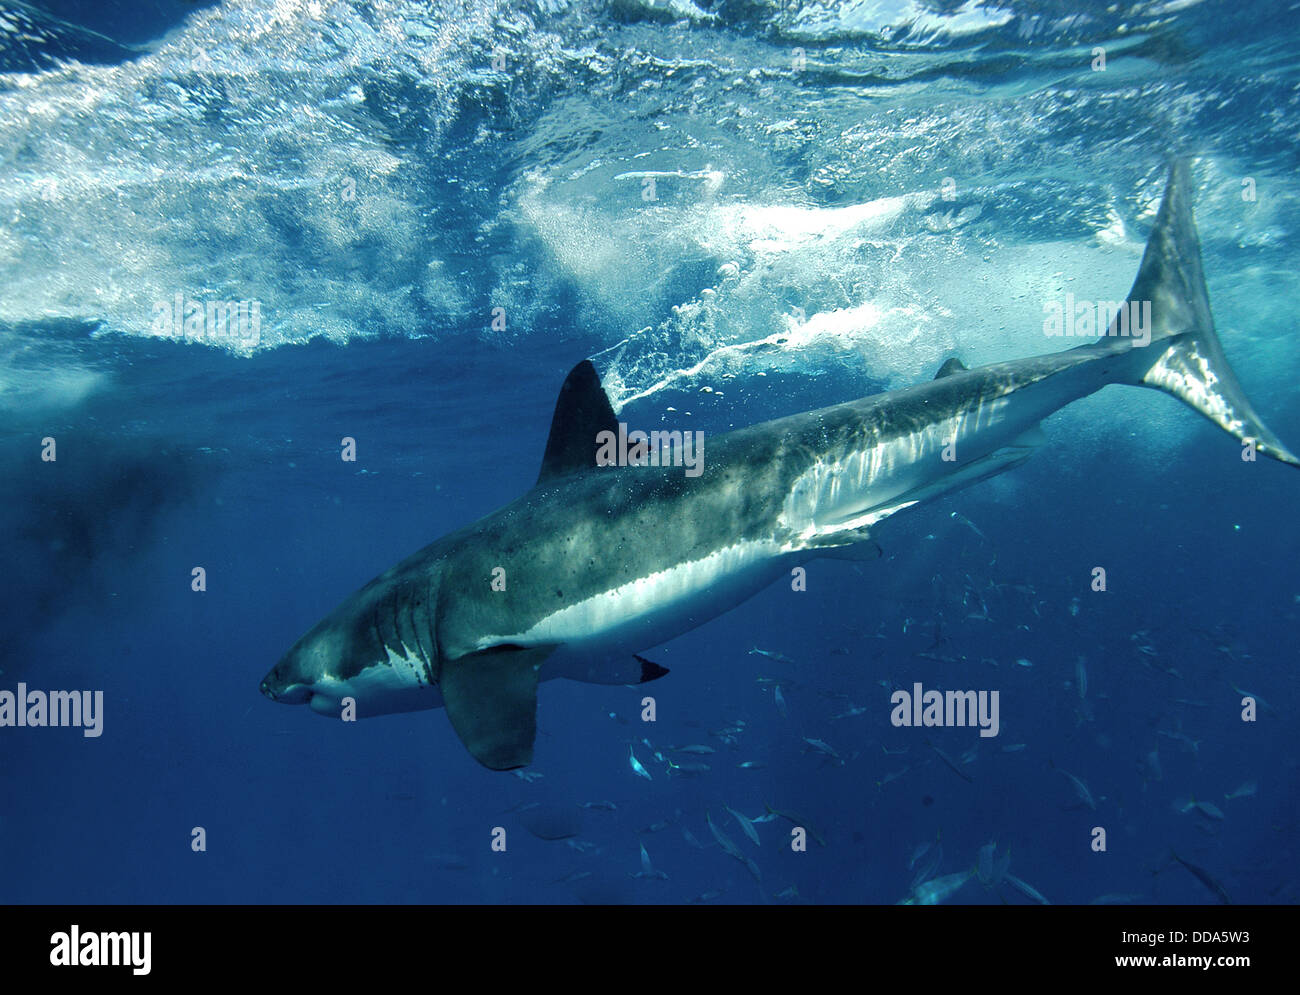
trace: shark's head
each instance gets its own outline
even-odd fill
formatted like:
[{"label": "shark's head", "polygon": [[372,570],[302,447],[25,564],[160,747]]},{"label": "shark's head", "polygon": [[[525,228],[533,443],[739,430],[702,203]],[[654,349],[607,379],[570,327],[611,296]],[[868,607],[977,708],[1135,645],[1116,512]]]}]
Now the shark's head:
[{"label": "shark's head", "polygon": [[[343,696],[340,685],[347,683],[337,671],[353,668],[356,647],[342,637],[335,627],[321,624],[300,639],[280,660],[262,680],[259,690],[271,700],[285,704],[309,704],[316,711],[328,714],[338,714]],[[347,655],[336,652],[346,644]]]},{"label": "shark's head", "polygon": [[360,591],[296,642],[261,681],[260,690],[271,700],[286,704],[306,704],[322,715],[340,716],[351,699],[356,717],[436,707],[442,702],[432,679],[436,672],[435,641],[430,635],[428,606],[435,593],[430,584],[411,585],[375,583]]},{"label": "shark's head", "polygon": [[261,692],[273,701],[285,704],[304,704],[310,701],[311,693],[310,684],[295,677],[295,664],[287,654],[264,678],[260,685]]}]

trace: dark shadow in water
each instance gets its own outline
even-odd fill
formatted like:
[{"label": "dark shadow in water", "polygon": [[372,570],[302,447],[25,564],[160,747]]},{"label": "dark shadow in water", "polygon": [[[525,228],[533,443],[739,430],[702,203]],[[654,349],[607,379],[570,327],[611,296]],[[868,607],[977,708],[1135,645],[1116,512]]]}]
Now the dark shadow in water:
[{"label": "dark shadow in water", "polygon": [[135,437],[124,439],[99,433],[59,431],[55,437],[57,461],[42,464],[39,455],[41,438],[24,432],[0,442],[0,464],[9,469],[0,483],[0,532],[5,533],[5,569],[0,576],[0,601],[6,606],[6,624],[0,628],[0,664],[6,672],[22,669],[23,648],[34,634],[54,623],[70,605],[106,596],[108,583],[120,573],[122,560],[153,542],[155,526],[166,513],[193,498],[200,488],[200,469],[192,457],[158,439]]},{"label": "dark shadow in water", "polygon": [[[56,623],[68,608],[107,596],[113,579],[122,575],[123,563],[152,545],[158,525],[170,512],[192,500],[220,469],[220,456],[181,445],[165,425],[180,422],[173,408],[155,412],[157,393],[122,385],[152,357],[148,350],[121,351],[90,339],[86,323],[54,321],[0,326],[0,391],[6,403],[0,410],[0,534],[3,538],[4,569],[0,571],[0,603],[5,606],[4,625],[0,626],[0,665],[9,680],[24,664],[24,652],[34,635]],[[53,439],[53,461],[41,458],[50,452],[46,439]],[[98,389],[81,390],[82,382],[97,382]]]}]

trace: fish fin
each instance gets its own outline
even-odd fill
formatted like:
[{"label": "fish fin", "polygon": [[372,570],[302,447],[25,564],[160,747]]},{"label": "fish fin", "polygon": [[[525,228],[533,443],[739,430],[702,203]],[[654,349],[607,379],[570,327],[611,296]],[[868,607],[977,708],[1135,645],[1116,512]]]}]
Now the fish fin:
[{"label": "fish fin", "polygon": [[510,770],[531,764],[536,730],[537,689],[541,665],[554,647],[497,646],[443,662],[439,682],[449,719],[456,733],[470,753],[484,766],[494,770]]},{"label": "fish fin", "polygon": [[589,360],[582,360],[566,377],[557,399],[541,468],[537,483],[541,484],[561,476],[596,466],[597,436],[605,430],[618,434],[618,422],[595,368]]},{"label": "fish fin", "polygon": [[943,363],[935,375],[933,379],[937,380],[967,371],[965,364],[958,357],[951,357]]},{"label": "fish fin", "polygon": [[859,509],[846,520],[813,526],[790,540],[790,550],[806,551],[815,556],[831,556],[825,550],[866,542],[872,528],[882,521],[923,501],[995,476],[1023,463],[1031,456],[1040,436],[1028,431],[1004,447],[971,461],[933,481],[892,497],[885,503]]},{"label": "fish fin", "polygon": [[[883,557],[883,551],[877,543],[868,539],[857,541],[852,541],[842,544],[818,547],[817,557],[830,558],[851,561],[870,561]],[[835,538],[847,538],[847,536],[835,536]],[[866,536],[866,529],[861,532]]]},{"label": "fish fin", "polygon": [[[1105,338],[1082,348],[1122,357],[1128,368],[1119,374],[1117,380],[1150,387],[1175,396],[1241,441],[1252,440],[1257,450],[1278,461],[1300,467],[1300,460],[1266,427],[1249,402],[1223,352],[1214,325],[1203,273],[1198,236],[1192,212],[1192,179],[1185,159],[1171,163],[1162,202],[1134,284],[1124,305],[1112,321]],[[1149,343],[1132,337],[1128,322],[1134,310],[1127,305],[1142,307],[1150,303]]]},{"label": "fish fin", "polygon": [[637,655],[633,657],[641,666],[641,675],[638,683],[646,683],[650,681],[656,680],[666,675],[670,672],[668,668],[663,667],[643,657]]},{"label": "fish fin", "polygon": [[584,683],[611,686],[619,685],[631,686],[655,680],[667,674],[669,670],[641,656],[634,655],[604,659],[572,661],[563,665],[558,665],[555,671],[548,669],[547,677],[557,676]]}]

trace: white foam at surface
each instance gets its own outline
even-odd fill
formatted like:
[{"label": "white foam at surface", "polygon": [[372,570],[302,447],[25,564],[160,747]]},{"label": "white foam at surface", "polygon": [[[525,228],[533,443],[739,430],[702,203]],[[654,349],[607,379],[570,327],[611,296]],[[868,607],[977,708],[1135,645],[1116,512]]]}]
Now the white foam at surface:
[{"label": "white foam at surface", "polygon": [[[6,77],[0,105],[0,322],[52,317],[103,319],[114,332],[148,335],[155,305],[176,295],[262,301],[265,348],[322,336],[341,342],[376,334],[437,335],[454,322],[482,321],[483,283],[510,314],[513,334],[544,337],[550,328],[529,319],[572,294],[585,310],[578,322],[615,346],[602,370],[618,404],[652,403],[655,393],[740,381],[727,402],[742,406],[755,373],[859,370],[891,388],[926,379],[953,353],[973,366],[1076,344],[1042,336],[1042,303],[1071,291],[1078,299],[1119,300],[1133,279],[1150,213],[1132,209],[1130,184],[1078,194],[1093,232],[1028,243],[1000,199],[1002,175],[1054,189],[1053,158],[1018,164],[1015,141],[1041,146],[1034,123],[1052,98],[972,99],[925,107],[901,86],[895,101],[772,81],[780,58],[756,41],[640,24],[619,44],[530,24],[530,8],[503,3],[330,0],[317,8],[307,1],[234,0],[194,14],[148,54],[117,66],[69,65],[40,74]],[[524,139],[555,129],[500,182],[500,211],[473,266],[449,254],[429,214],[457,197],[456,190],[422,188],[419,168],[470,88],[504,101],[509,77],[487,64],[497,46],[539,75],[558,65],[573,89],[521,124]],[[1266,417],[1249,375],[1272,377],[1296,351],[1284,326],[1293,273],[1239,271],[1255,290],[1241,294],[1217,258],[1206,266],[1226,349]],[[1238,183],[1249,162],[1199,160],[1198,218],[1241,227],[1240,244],[1263,251],[1286,241],[1294,205],[1285,182],[1260,174],[1262,198],[1243,212]],[[876,25],[931,27],[919,5],[903,3],[806,4],[786,26],[832,16],[828,37]],[[1103,395],[1110,417],[1142,419],[1147,432],[1176,422],[1177,407],[1155,409],[1147,392],[1112,390]],[[373,106],[412,95],[428,101],[418,135],[388,136]],[[972,158],[987,161],[989,178],[962,175],[957,203],[939,198],[937,180],[981,128]],[[968,5],[936,18],[950,37],[998,26],[1006,14],[994,5]],[[485,143],[459,180],[471,185],[477,165],[514,147]],[[1143,203],[1153,209],[1163,183],[1154,157]],[[74,376],[51,396],[75,397],[95,381]],[[646,179],[658,181],[658,200],[640,197]],[[357,181],[356,200],[341,199],[343,180]]]},{"label": "white foam at surface", "polygon": [[[419,306],[410,293],[422,280],[421,204],[407,174],[419,148],[395,148],[370,119],[364,131],[351,111],[361,81],[385,97],[408,75],[418,77],[430,129],[450,119],[460,84],[478,64],[480,48],[500,31],[500,3],[322,2],[232,0],[194,14],[146,56],[114,66],[68,65],[40,75],[11,76],[12,89],[0,93],[0,151],[22,150],[22,168],[7,165],[0,188],[0,322],[59,317],[103,321],[115,332],[149,335],[155,306],[179,292],[196,299],[260,300],[264,317],[262,348],[324,334],[337,340],[419,327]],[[382,254],[383,264],[360,280],[353,272],[357,250]],[[314,262],[288,251],[284,222],[297,229]],[[345,182],[355,182],[358,195],[344,199]]]}]

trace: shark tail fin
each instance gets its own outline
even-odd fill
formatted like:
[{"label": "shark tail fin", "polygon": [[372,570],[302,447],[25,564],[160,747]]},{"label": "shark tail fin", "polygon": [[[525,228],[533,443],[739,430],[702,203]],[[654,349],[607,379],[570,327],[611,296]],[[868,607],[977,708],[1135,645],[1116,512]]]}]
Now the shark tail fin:
[{"label": "shark tail fin", "polygon": [[1192,181],[1186,160],[1172,162],[1161,207],[1128,299],[1112,321],[1106,338],[1089,347],[1122,356],[1128,369],[1117,372],[1117,380],[1160,390],[1177,397],[1242,442],[1252,440],[1256,450],[1278,461],[1300,467],[1300,461],[1255,413],[1224,354],[1214,327],[1203,272],[1198,238],[1191,207]]}]

